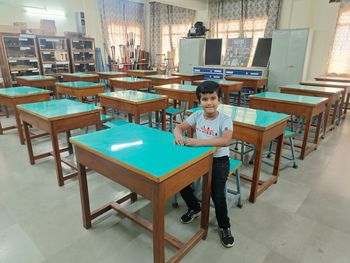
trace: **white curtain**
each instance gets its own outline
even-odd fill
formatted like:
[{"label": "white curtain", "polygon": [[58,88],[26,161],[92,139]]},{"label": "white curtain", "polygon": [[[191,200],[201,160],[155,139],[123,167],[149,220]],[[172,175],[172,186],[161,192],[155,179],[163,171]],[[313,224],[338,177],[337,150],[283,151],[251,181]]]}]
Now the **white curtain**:
[{"label": "white curtain", "polygon": [[144,4],[125,0],[98,0],[103,34],[105,46],[105,50],[110,57],[111,55],[111,46],[115,46],[117,58],[121,57],[119,50],[119,45],[131,45],[128,41],[128,37],[131,33],[135,34],[135,48],[138,44],[142,48],[144,48],[144,35],[145,29],[144,8]]},{"label": "white curtain", "polygon": [[350,76],[350,23],[350,0],[342,0],[339,11],[333,43],[332,47],[330,51],[327,66],[327,74],[329,75]]},{"label": "white curtain", "polygon": [[178,65],[178,51],[179,39],[186,36],[189,29],[194,22],[195,15],[195,11],[190,9],[173,6],[156,2],[152,2],[150,5],[150,45],[151,65],[157,64],[157,57],[163,58],[168,56],[170,52],[174,57],[174,64]]},{"label": "white curtain", "polygon": [[228,39],[231,38],[252,38],[252,42],[251,53],[248,65],[250,65],[254,54],[258,39],[264,37],[271,37],[273,30],[277,27],[282,0],[209,0],[210,37],[215,38],[223,38],[222,55],[225,53]]}]

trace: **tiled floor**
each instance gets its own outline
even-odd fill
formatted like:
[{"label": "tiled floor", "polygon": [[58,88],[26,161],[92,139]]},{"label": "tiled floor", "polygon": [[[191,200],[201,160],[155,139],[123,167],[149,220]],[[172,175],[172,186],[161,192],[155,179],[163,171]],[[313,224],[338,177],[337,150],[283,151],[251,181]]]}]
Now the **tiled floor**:
[{"label": "tiled floor", "polygon": [[[236,242],[233,248],[225,249],[219,243],[213,210],[212,212],[208,238],[193,248],[182,262],[187,262],[290,263],[294,262],[311,263],[350,263],[350,115],[345,122],[322,141],[317,151],[308,156],[305,161],[299,161],[299,169],[288,168],[282,171],[278,183],[270,188],[253,204],[248,202],[249,184],[243,183],[244,205],[242,209],[234,207],[229,211]],[[112,212],[96,220],[90,230],[85,230],[82,226],[80,202],[78,183],[76,179],[70,180],[62,187],[57,186],[53,159],[48,158],[39,161],[33,167],[29,163],[26,147],[19,144],[17,131],[13,130],[0,137],[0,262],[8,263],[67,262],[153,262],[152,251],[152,240],[150,234],[126,219]],[[121,194],[126,189],[94,173],[88,175],[91,203],[95,207]],[[199,223],[183,226],[178,219],[185,209],[184,204],[180,200],[180,209],[174,209],[167,202],[166,213],[166,224],[168,231],[183,240],[189,239]],[[151,218],[151,206],[149,202],[141,198],[138,202],[131,204],[130,208],[146,218]],[[35,151],[51,148],[49,141],[41,138],[41,142],[34,143]],[[170,247],[166,254],[168,258],[174,252]],[[5,126],[9,120],[2,118],[2,122]],[[272,169],[267,166],[263,169]]]}]

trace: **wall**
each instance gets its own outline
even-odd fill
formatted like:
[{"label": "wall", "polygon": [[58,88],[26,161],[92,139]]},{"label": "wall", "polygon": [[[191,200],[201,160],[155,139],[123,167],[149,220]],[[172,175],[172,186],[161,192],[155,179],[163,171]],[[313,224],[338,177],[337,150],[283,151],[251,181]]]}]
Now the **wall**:
[{"label": "wall", "polygon": [[307,72],[307,79],[310,79],[321,74],[325,73],[328,58],[328,54],[332,44],[337,18],[339,8],[339,4],[334,3],[330,4],[328,0],[284,0],[282,7],[279,28],[282,29],[305,28],[309,27],[312,31],[312,41],[310,57]]}]

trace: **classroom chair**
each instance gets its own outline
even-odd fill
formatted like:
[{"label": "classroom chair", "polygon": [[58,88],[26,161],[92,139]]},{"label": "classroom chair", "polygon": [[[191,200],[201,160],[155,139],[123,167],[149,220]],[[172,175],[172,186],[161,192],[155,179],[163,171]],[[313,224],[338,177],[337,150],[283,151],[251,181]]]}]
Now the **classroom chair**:
[{"label": "classroom chair", "polygon": [[[243,206],[241,195],[240,177],[239,173],[239,169],[242,164],[242,162],[238,160],[231,158],[230,159],[230,168],[229,172],[228,177],[232,175],[233,176],[235,177],[236,185],[236,189],[232,189],[228,188],[226,190],[226,195],[231,193],[234,197],[231,202],[227,204],[228,208],[233,206],[235,203],[240,208],[244,207]],[[194,192],[198,199],[200,199],[201,191],[201,180],[199,179],[193,183]],[[179,207],[177,200],[177,193],[173,198],[172,203],[172,205],[175,209]],[[213,207],[213,204],[210,205]]]}]

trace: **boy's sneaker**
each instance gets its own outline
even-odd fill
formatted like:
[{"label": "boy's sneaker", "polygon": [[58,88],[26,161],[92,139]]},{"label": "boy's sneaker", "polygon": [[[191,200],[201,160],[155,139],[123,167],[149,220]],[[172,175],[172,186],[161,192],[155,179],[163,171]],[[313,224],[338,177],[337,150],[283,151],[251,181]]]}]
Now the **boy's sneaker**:
[{"label": "boy's sneaker", "polygon": [[233,246],[234,242],[234,237],[232,236],[230,228],[218,228],[218,231],[222,245],[227,248],[229,248]]},{"label": "boy's sneaker", "polygon": [[196,218],[200,215],[200,211],[202,210],[198,209],[200,210],[195,210],[189,209],[180,219],[180,220],[183,224],[187,224],[190,223]]}]

